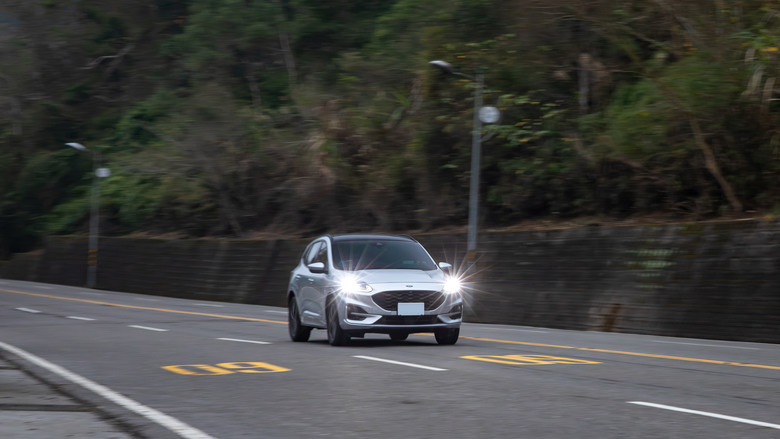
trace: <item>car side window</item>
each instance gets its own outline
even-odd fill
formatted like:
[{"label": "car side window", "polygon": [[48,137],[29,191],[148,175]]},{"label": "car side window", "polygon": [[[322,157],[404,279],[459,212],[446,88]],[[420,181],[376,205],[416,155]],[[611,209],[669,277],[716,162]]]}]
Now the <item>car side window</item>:
[{"label": "car side window", "polygon": [[307,251],[305,256],[304,261],[306,265],[316,262],[316,259],[319,252],[320,247],[322,247],[322,242],[320,241],[312,244]]},{"label": "car side window", "polygon": [[320,262],[324,263],[327,268],[328,264],[328,247],[326,243],[325,242],[321,242],[318,250],[314,260],[311,262]]}]

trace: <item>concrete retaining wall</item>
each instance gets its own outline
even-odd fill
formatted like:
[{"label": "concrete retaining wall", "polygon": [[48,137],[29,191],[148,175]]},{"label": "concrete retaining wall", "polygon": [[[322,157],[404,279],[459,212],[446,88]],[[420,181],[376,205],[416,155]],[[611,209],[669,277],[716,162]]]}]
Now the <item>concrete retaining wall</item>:
[{"label": "concrete retaining wall", "polygon": [[[561,230],[507,233],[482,233],[479,238],[481,254],[466,316],[468,321],[577,329],[780,343],[780,221],[752,220],[748,221],[612,228],[592,227]],[[106,238],[101,240],[97,287],[104,289],[191,298],[283,306],[289,272],[309,240],[270,240],[264,241],[208,240],[171,241],[150,239]],[[85,238],[50,238],[43,253],[19,255],[3,266],[3,277],[80,286],[85,283],[87,243]],[[437,260],[459,264],[465,249],[465,235],[417,235]]]}]

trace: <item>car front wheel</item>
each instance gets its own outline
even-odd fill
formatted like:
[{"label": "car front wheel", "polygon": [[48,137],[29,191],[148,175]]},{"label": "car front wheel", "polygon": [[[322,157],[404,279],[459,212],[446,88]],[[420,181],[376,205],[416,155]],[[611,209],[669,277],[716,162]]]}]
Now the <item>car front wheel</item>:
[{"label": "car front wheel", "polygon": [[459,328],[445,328],[441,329],[438,329],[434,331],[435,338],[438,344],[443,345],[453,345],[457,342],[459,335]]},{"label": "car front wheel", "polygon": [[295,297],[291,296],[288,303],[288,327],[290,338],[295,342],[305,342],[309,340],[312,328],[304,326],[301,324],[299,311]]},{"label": "car front wheel", "polygon": [[335,304],[333,304],[328,306],[327,311],[327,328],[328,342],[333,346],[342,346],[348,343],[351,337],[341,328],[338,317],[338,311]]}]

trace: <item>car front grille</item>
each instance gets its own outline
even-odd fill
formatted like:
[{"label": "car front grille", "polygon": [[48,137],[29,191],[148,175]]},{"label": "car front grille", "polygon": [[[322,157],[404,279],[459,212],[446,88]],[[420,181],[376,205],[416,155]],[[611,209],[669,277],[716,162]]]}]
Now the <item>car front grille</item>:
[{"label": "car front grille", "polygon": [[445,295],[441,292],[435,291],[416,291],[400,290],[398,291],[387,291],[374,294],[372,297],[375,303],[382,308],[388,311],[397,311],[398,307],[398,303],[424,303],[426,311],[435,309],[442,305],[445,299]]},{"label": "car front grille", "polygon": [[376,325],[429,325],[441,323],[437,316],[383,316],[380,320],[376,322]]}]

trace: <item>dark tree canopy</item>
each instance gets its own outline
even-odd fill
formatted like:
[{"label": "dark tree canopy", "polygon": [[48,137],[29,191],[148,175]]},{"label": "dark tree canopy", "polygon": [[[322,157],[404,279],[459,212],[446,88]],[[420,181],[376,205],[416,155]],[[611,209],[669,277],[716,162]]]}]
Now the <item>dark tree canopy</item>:
[{"label": "dark tree canopy", "polygon": [[615,1],[611,0],[396,0],[339,1],[287,0],[74,0],[11,0],[0,5],[0,257],[33,248],[45,235],[86,232],[93,157],[63,145],[77,141],[98,152],[113,174],[102,183],[102,231],[107,234],[162,233],[180,236],[249,236],[255,233],[309,234],[324,231],[408,231],[466,224],[475,84],[464,76],[445,75],[427,62],[445,59],[463,74],[485,71],[485,103],[502,109],[499,123],[483,127],[481,223],[492,228],[530,220],[586,217],[628,218],[646,215],[700,219],[752,211],[780,213],[780,109],[777,80],[780,57],[780,2],[772,0]]}]

